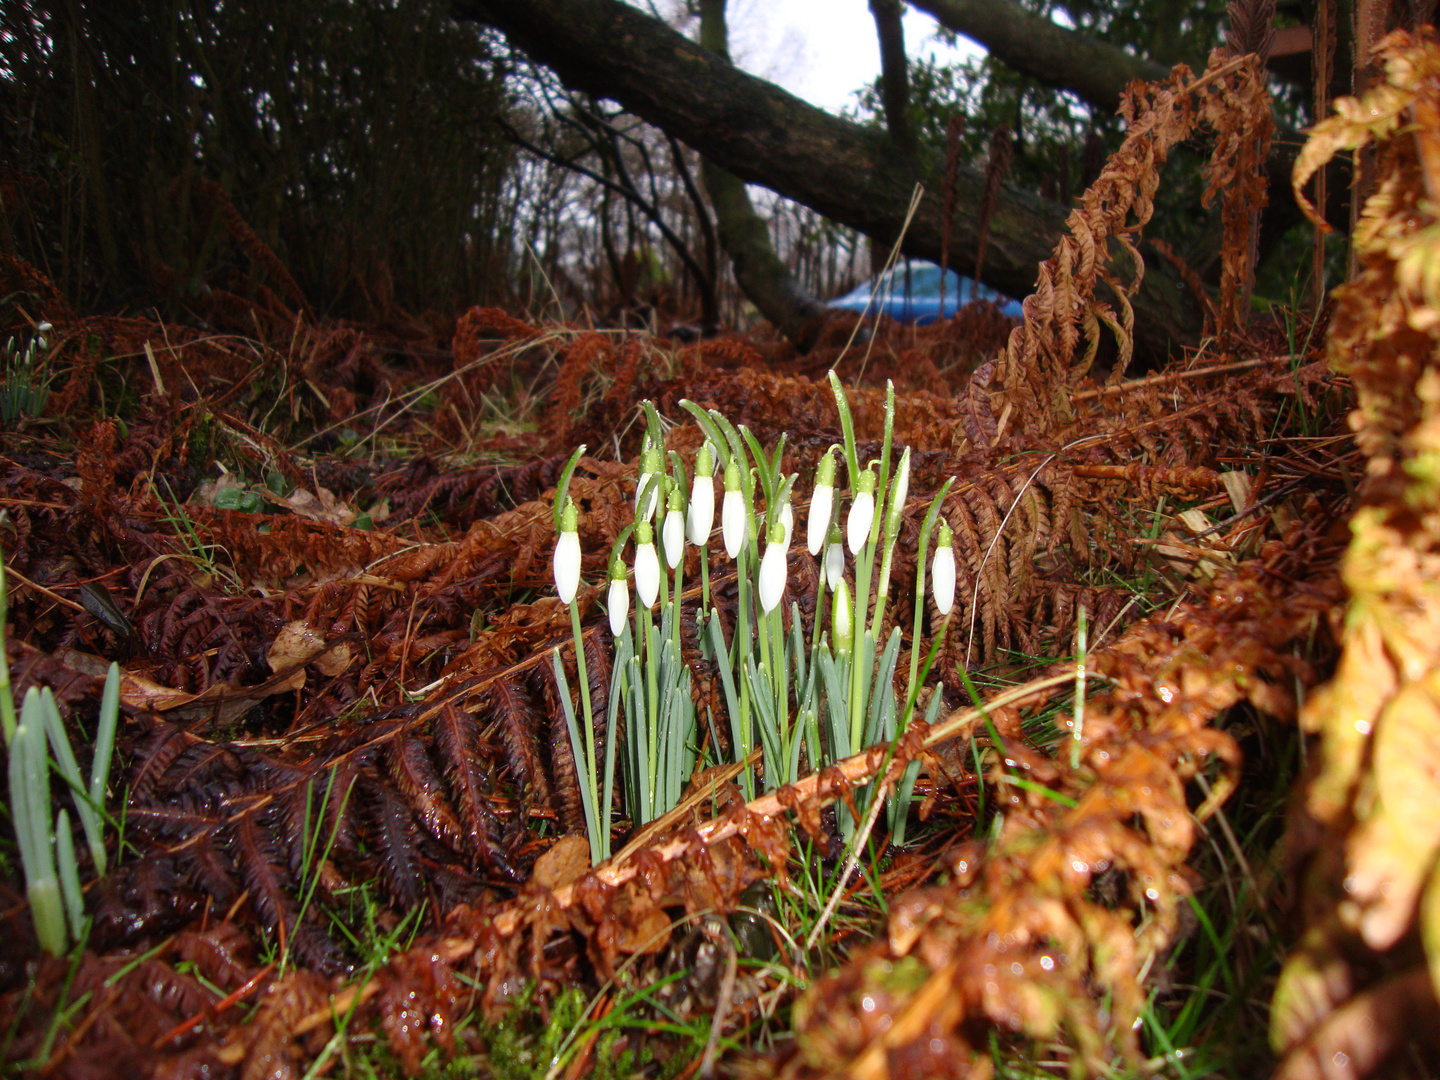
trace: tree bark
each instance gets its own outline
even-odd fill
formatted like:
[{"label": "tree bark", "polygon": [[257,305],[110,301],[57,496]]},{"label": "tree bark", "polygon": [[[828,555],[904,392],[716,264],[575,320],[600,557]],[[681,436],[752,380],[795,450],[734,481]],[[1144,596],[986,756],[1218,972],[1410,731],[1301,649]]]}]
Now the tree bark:
[{"label": "tree bark", "polygon": [[[937,261],[940,251],[943,154],[922,148],[912,164],[896,154],[886,133],[835,117],[734,66],[620,0],[455,0],[454,13],[495,27],[569,85],[617,101],[628,110],[688,144],[744,182],[758,183],[886,243],[900,235],[915,183],[927,190],[902,244],[906,254]],[[1064,226],[1064,209],[1006,184],[991,223],[984,282],[1005,294],[1024,297],[1032,290],[1039,262],[1049,257]],[[1143,288],[1135,300],[1137,350],[1162,360],[1172,346],[1196,340],[1200,315],[1172,272],[1156,260],[1149,262]],[[980,200],[984,179],[976,169],[962,166],[957,172],[952,245],[958,249],[973,248],[979,239],[974,209]]]},{"label": "tree bark", "polygon": [[1167,78],[1171,68],[1133,55],[1120,48],[1078,31],[1064,28],[1045,17],[1035,15],[1013,0],[909,0],[915,7],[934,16],[941,25],[980,44],[1009,67],[1048,86],[1069,90],[1105,115],[1115,112],[1125,87],[1134,79],[1150,81]]},{"label": "tree bark", "polygon": [[870,0],[870,8],[876,27],[881,59],[881,96],[888,130],[897,150],[904,156],[914,158],[918,145],[915,127],[911,121],[908,71],[900,0]]},{"label": "tree bark", "polygon": [[[767,225],[754,208],[744,182],[705,155],[702,148],[701,174],[715,214],[719,242],[730,258],[738,286],[759,311],[788,338],[805,350],[804,327],[825,310],[824,305],[798,283],[772,246]],[[729,63],[727,24],[725,16],[726,0],[701,0],[700,45]]]}]

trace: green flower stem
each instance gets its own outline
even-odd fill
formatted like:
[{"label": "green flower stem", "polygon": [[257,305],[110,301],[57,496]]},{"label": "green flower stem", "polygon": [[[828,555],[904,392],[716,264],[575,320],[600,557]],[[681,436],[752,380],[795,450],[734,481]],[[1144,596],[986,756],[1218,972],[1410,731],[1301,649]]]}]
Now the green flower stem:
[{"label": "green flower stem", "polygon": [[[912,644],[906,694],[899,724],[899,730],[904,731],[913,712],[920,684],[918,667],[922,620],[925,605],[927,561],[930,537],[937,523],[945,500],[954,481],[953,477],[946,480],[934,498],[923,522],[917,551],[914,619],[912,633]],[[936,642],[944,640],[943,630],[940,635],[932,635]],[[948,627],[949,617],[947,613],[944,626]],[[932,646],[932,663],[934,651]],[[926,666],[928,672],[930,661]]]},{"label": "green flower stem", "polygon": [[789,767],[792,743],[798,732],[798,723],[792,725],[789,706],[789,665],[786,654],[782,613],[783,605],[777,604],[767,617],[768,629],[772,639],[772,649],[776,665],[773,670],[772,683],[775,693],[775,713],[778,724],[778,743],[782,748],[783,757],[778,767],[782,782],[789,783],[796,779]]},{"label": "green flower stem", "polygon": [[854,754],[860,751],[867,705],[870,672],[865,670],[863,659],[866,651],[859,644],[866,639],[871,571],[874,555],[875,542],[873,538],[862,548],[856,563],[856,585],[854,597],[854,640],[856,644],[850,656],[850,750]]},{"label": "green flower stem", "polygon": [[681,657],[681,616],[683,609],[683,589],[685,561],[684,556],[684,541],[682,537],[682,554],[676,565],[674,586],[675,608],[675,615],[672,628],[672,638],[677,658]]},{"label": "green flower stem", "polygon": [[701,573],[702,589],[700,613],[711,611],[710,582],[710,574],[708,550],[708,544],[701,544],[699,548],[699,560]]},{"label": "green flower stem", "polygon": [[643,735],[647,751],[646,774],[649,785],[648,796],[643,811],[647,820],[654,817],[655,791],[655,781],[657,770],[659,693],[658,688],[658,673],[659,661],[658,634],[654,628],[650,609],[642,604],[638,613],[640,635],[643,640],[646,702],[646,730]]},{"label": "green flower stem", "polygon": [[576,654],[577,674],[580,685],[584,725],[584,734],[586,757],[586,771],[585,782],[589,791],[591,804],[596,810],[596,827],[602,829],[608,829],[608,820],[601,818],[598,812],[598,794],[596,778],[596,757],[592,707],[583,637],[576,599],[572,598],[569,604]]},{"label": "green flower stem", "polygon": [[[734,670],[738,673],[745,672],[750,652],[750,585],[746,570],[746,558],[749,544],[742,544],[736,559],[738,610],[734,634]],[[753,730],[751,715],[749,680],[743,676],[739,679],[740,713],[740,723],[744,741],[742,745],[744,755],[747,759],[753,747]],[[750,778],[752,774],[747,770],[746,777],[752,786],[747,790],[747,798],[753,798],[753,782]]]},{"label": "green flower stem", "polygon": [[826,546],[822,546],[815,596],[814,616],[812,622],[811,647],[810,651],[813,658],[820,645],[823,618],[824,600],[826,587],[825,582],[824,561]]}]

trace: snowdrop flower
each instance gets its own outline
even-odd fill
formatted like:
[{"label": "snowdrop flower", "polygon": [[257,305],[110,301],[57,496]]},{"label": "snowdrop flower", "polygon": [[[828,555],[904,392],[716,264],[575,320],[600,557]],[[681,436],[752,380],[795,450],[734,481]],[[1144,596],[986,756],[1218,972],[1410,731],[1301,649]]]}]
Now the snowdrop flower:
[{"label": "snowdrop flower", "polygon": [[779,521],[783,529],[783,549],[788,552],[793,534],[793,513],[790,501],[787,499],[781,508],[779,515]]},{"label": "snowdrop flower", "polygon": [[623,563],[617,556],[611,559],[609,590],[607,598],[607,608],[612,635],[618,637],[626,625],[629,611],[629,591],[627,574]]},{"label": "snowdrop flower", "polygon": [[713,475],[714,463],[712,450],[708,442],[701,446],[695,462],[695,473],[692,484],[687,525],[687,536],[690,542],[698,547],[706,545],[713,527],[714,513],[714,482]]},{"label": "snowdrop flower", "polygon": [[828,545],[825,552],[824,573],[827,587],[833,591],[837,589],[843,581],[844,567],[844,553],[843,542],[838,527],[831,527]]},{"label": "snowdrop flower", "polygon": [[759,601],[763,612],[768,614],[778,606],[785,590],[787,571],[786,550],[783,524],[777,522],[770,528],[759,574]]},{"label": "snowdrop flower", "polygon": [[834,591],[832,614],[832,625],[836,652],[847,654],[853,649],[854,630],[853,611],[848,585],[841,579]]},{"label": "snowdrop flower", "polygon": [[670,569],[674,570],[683,556],[684,538],[684,522],[681,507],[681,496],[678,489],[672,487],[667,496],[667,509],[662,528],[661,538],[666,562]]},{"label": "snowdrop flower", "polygon": [[660,577],[660,569],[659,562],[653,541],[653,530],[649,522],[643,520],[636,526],[635,537],[637,542],[634,567],[637,597],[642,605],[648,609],[653,606],[658,596]]},{"label": "snowdrop flower", "polygon": [[41,321],[36,328],[37,332],[36,345],[37,349],[42,352],[48,350],[48,340],[45,335],[52,329],[52,324],[47,321]]},{"label": "snowdrop flower", "polygon": [[[642,451],[639,476],[636,495],[636,518],[648,521],[653,520],[664,478],[660,451],[656,448],[648,446]],[[641,507],[642,495],[644,503]]]},{"label": "snowdrop flower", "polygon": [[876,478],[872,470],[867,469],[860,473],[857,492],[847,518],[847,541],[849,550],[852,555],[856,555],[868,540],[874,517]]},{"label": "snowdrop flower", "polygon": [[908,446],[903,453],[892,487],[886,518],[886,537],[892,539],[897,535],[908,492],[910,472],[911,451]]},{"label": "snowdrop flower", "polygon": [[828,452],[821,458],[817,471],[817,476],[810,506],[807,528],[807,548],[812,557],[819,554],[828,534],[833,506],[835,464],[833,450]]},{"label": "snowdrop flower", "polygon": [[553,558],[553,567],[557,593],[562,603],[568,605],[573,601],[578,587],[581,565],[581,552],[578,534],[578,513],[572,499],[567,498],[561,515],[561,530],[556,545]]},{"label": "snowdrop flower", "polygon": [[741,481],[740,470],[733,457],[726,465],[724,478],[725,494],[722,509],[722,535],[727,556],[733,560],[738,556],[746,535],[746,514],[744,501],[740,488]]},{"label": "snowdrop flower", "polygon": [[936,549],[931,566],[932,594],[938,611],[942,616],[948,615],[953,606],[956,580],[956,567],[953,546],[953,533],[948,523],[942,522],[939,529]]}]

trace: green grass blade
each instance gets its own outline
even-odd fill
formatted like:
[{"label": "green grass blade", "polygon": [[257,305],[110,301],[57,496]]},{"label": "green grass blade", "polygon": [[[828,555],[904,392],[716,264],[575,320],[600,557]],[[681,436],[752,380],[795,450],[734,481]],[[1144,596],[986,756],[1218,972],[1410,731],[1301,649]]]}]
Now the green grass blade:
[{"label": "green grass blade", "polygon": [[78,940],[82,937],[84,925],[84,901],[78,871],[78,866],[68,813],[63,807],[58,813],[56,829],[56,857],[61,894],[72,940]]},{"label": "green grass blade", "polygon": [[42,690],[40,707],[52,753],[59,772],[71,790],[73,801],[98,873],[103,876],[106,867],[101,820],[89,798],[88,790],[83,782],[52,691],[47,687]]},{"label": "green grass blade", "polygon": [[600,840],[594,805],[589,793],[589,786],[580,771],[585,768],[586,758],[559,650],[555,648],[552,652],[552,665],[572,747],[572,752],[577,772],[577,779],[587,826],[593,864],[602,861]]}]

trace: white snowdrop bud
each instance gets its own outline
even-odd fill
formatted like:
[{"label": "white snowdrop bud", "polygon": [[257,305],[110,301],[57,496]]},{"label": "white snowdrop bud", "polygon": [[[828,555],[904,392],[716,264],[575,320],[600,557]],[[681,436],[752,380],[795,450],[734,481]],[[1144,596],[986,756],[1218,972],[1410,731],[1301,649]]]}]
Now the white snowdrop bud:
[{"label": "white snowdrop bud", "polygon": [[911,451],[908,446],[904,451],[891,489],[885,524],[887,538],[892,538],[897,535],[902,514],[908,494],[910,471]]},{"label": "white snowdrop bud", "polygon": [[827,587],[833,591],[837,589],[843,580],[845,562],[843,542],[838,527],[832,527],[825,555],[824,572]]},{"label": "white snowdrop bud", "polygon": [[629,610],[629,591],[627,575],[623,563],[616,557],[612,561],[607,602],[610,629],[613,635],[618,637],[626,626]]},{"label": "white snowdrop bud", "polygon": [[691,543],[697,546],[706,545],[713,527],[714,513],[714,498],[713,457],[710,445],[705,443],[697,455],[689,505],[687,525],[687,536]]},{"label": "white snowdrop bud", "polygon": [[832,611],[832,626],[836,652],[844,654],[851,652],[854,641],[854,612],[847,583],[841,578],[834,591]]},{"label": "white snowdrop bud", "polygon": [[740,472],[737,463],[733,459],[727,463],[725,471],[725,493],[722,508],[722,535],[727,556],[733,560],[738,556],[746,535],[746,516],[744,500],[740,490]]},{"label": "white snowdrop bud", "polygon": [[816,482],[810,506],[807,528],[807,549],[812,556],[819,554],[828,534],[833,505],[835,463],[833,452],[827,452],[822,458],[818,466]]},{"label": "white snowdrop bud", "polygon": [[759,600],[762,611],[768,614],[776,608],[784,595],[787,573],[787,565],[783,526],[778,522],[769,529],[768,538],[759,573]]},{"label": "white snowdrop bud", "polygon": [[684,539],[684,522],[682,513],[680,491],[672,488],[667,497],[667,510],[663,524],[661,538],[667,565],[672,571],[679,563],[683,555]]},{"label": "white snowdrop bud", "polygon": [[578,587],[581,565],[581,551],[578,533],[578,513],[572,500],[567,498],[562,514],[560,535],[557,540],[553,558],[553,567],[557,593],[563,604],[572,603]]},{"label": "white snowdrop bud", "polygon": [[857,492],[847,518],[847,543],[851,555],[857,554],[868,540],[874,517],[876,479],[874,473],[868,469],[860,474]]},{"label": "white snowdrop bud", "polygon": [[653,541],[653,530],[649,523],[643,520],[636,526],[635,537],[637,542],[634,566],[637,598],[646,609],[653,607],[658,595],[660,579],[660,569],[658,557]]},{"label": "white snowdrop bud", "polygon": [[653,520],[663,484],[662,459],[659,449],[647,447],[642,453],[636,496],[636,518],[648,521]]},{"label": "white snowdrop bud", "polygon": [[956,580],[956,566],[953,545],[953,533],[948,523],[942,522],[939,529],[936,548],[931,567],[932,593],[938,612],[943,616],[951,611],[954,600]]},{"label": "white snowdrop bud", "polygon": [[793,511],[788,498],[781,508],[779,515],[779,521],[783,529],[783,548],[788,553],[793,534]]}]

